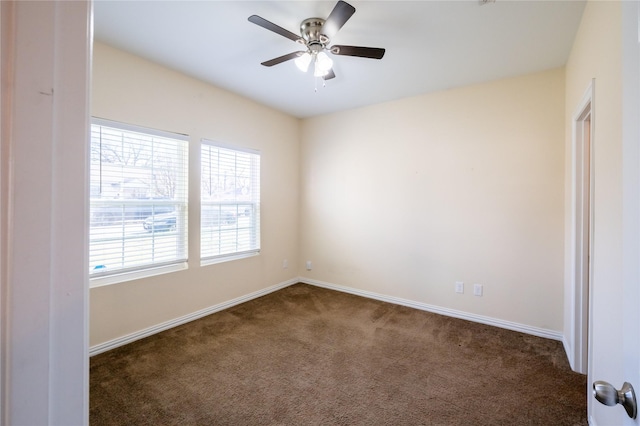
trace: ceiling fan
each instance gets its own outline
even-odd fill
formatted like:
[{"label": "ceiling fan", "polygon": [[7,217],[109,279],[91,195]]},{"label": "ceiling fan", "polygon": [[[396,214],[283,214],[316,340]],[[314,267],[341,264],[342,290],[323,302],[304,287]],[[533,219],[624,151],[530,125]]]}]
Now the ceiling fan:
[{"label": "ceiling fan", "polygon": [[313,62],[314,68],[314,76],[328,80],[334,78],[333,62],[326,52],[330,52],[334,55],[342,55],[376,59],[381,59],[385,53],[385,49],[359,46],[335,45],[329,46],[331,39],[351,17],[355,12],[355,7],[343,1],[338,1],[326,20],[321,18],[307,18],[300,25],[300,36],[281,27],[257,15],[253,15],[248,18],[250,22],[281,35],[305,46],[307,51],[297,51],[260,63],[268,67],[293,59],[300,70],[306,72]]}]

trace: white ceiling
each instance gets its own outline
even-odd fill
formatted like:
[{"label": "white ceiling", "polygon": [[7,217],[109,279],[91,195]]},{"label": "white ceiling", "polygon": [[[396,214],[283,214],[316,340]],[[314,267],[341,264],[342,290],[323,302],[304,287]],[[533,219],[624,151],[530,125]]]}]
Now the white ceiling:
[{"label": "white ceiling", "polygon": [[356,12],[330,43],[386,48],[383,60],[338,56],[332,56],[336,78],[328,81],[324,88],[320,79],[316,93],[313,73],[304,74],[290,61],[268,68],[259,63],[301,49],[295,42],[249,22],[247,17],[256,14],[296,34],[302,20],[311,17],[327,18],[336,1],[126,1],[96,0],[94,4],[94,30],[96,39],[298,117],[309,117],[435,91],[556,68],[565,64],[585,5],[584,1],[497,1],[484,4],[477,0],[465,1],[347,1],[356,8]]}]

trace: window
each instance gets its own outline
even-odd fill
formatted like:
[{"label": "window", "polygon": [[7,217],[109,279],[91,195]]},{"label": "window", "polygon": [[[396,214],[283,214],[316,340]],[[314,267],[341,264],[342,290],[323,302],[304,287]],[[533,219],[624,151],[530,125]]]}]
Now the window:
[{"label": "window", "polygon": [[257,254],[260,248],[260,156],[259,152],[245,149],[239,149],[203,140],[201,147],[201,256],[204,263]]},{"label": "window", "polygon": [[184,264],[187,259],[188,144],[186,136],[153,130],[102,120],[93,119],[91,129],[90,191],[90,274],[92,278],[150,269],[169,265]]}]

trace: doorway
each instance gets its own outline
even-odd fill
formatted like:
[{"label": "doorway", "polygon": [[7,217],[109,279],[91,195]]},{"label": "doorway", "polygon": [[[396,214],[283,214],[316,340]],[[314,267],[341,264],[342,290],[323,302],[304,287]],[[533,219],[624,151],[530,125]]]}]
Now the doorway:
[{"label": "doorway", "polygon": [[572,198],[573,202],[572,211],[572,295],[572,336],[573,348],[571,356],[571,365],[574,371],[586,374],[588,365],[590,293],[591,259],[593,240],[593,177],[592,166],[593,104],[594,82],[593,80],[587,90],[573,117],[572,166]]}]

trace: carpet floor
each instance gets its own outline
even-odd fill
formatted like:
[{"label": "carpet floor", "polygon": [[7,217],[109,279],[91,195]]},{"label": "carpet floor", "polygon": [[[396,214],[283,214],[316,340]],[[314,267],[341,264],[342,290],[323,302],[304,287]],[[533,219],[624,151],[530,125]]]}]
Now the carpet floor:
[{"label": "carpet floor", "polygon": [[303,284],[296,284],[273,293],[93,357],[90,362],[90,425],[495,425],[586,425],[586,376],[571,372],[560,342],[528,335]]}]

